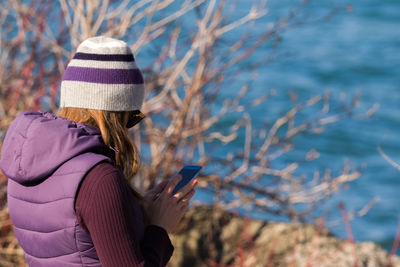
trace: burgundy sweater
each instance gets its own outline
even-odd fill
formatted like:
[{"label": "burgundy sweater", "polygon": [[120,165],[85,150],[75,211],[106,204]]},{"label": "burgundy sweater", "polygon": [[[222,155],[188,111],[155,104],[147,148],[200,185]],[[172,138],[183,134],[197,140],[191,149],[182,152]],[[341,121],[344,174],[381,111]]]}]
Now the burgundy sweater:
[{"label": "burgundy sweater", "polygon": [[112,266],[143,266],[150,267],[157,266],[165,266],[169,260],[174,250],[167,233],[163,228],[153,225],[144,226],[143,217],[140,207],[124,177],[118,169],[109,163],[101,163],[92,169],[83,181],[77,195],[75,207],[78,220],[82,227],[90,233],[93,242],[101,263],[103,267]]}]

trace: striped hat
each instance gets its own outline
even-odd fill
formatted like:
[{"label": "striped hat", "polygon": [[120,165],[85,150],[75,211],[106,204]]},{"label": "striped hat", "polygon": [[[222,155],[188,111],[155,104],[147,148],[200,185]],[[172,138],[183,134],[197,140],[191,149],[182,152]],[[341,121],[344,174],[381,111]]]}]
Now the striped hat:
[{"label": "striped hat", "polygon": [[124,111],[139,110],[142,104],[144,95],[144,83],[142,73],[138,68],[131,50],[125,42],[112,38],[100,36],[87,39],[79,45],[76,53],[73,58],[69,63],[64,74],[61,85],[60,107],[73,107],[112,111]]}]

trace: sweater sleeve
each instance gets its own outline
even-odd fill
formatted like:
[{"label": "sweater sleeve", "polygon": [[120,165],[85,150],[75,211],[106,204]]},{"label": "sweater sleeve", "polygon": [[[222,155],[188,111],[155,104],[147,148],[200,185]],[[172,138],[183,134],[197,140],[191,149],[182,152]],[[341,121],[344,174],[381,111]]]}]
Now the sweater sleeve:
[{"label": "sweater sleeve", "polygon": [[165,266],[169,260],[173,251],[173,247],[166,231],[162,228],[157,226],[151,225],[144,227],[140,208],[130,188],[123,176],[118,169],[108,163],[101,163],[90,171],[82,183],[76,199],[76,214],[81,226],[90,233],[93,242],[101,263],[103,267],[112,266],[147,266],[145,267]]}]

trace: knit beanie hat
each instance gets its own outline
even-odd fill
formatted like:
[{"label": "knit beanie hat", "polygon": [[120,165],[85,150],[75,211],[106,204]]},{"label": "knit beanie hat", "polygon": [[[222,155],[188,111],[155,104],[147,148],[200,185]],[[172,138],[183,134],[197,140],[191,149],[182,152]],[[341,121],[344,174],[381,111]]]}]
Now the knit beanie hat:
[{"label": "knit beanie hat", "polygon": [[139,110],[142,104],[144,95],[144,83],[142,74],[137,66],[132,52],[128,45],[122,41],[107,37],[101,36],[87,39],[78,46],[77,51],[73,58],[69,63],[63,76],[61,85],[60,108],[65,107],[73,107],[112,111],[124,111]]}]

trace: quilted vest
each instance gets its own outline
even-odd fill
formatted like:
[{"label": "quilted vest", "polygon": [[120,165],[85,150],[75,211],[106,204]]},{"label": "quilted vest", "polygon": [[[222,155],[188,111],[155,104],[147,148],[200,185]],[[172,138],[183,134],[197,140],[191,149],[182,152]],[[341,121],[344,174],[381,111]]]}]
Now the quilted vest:
[{"label": "quilted vest", "polygon": [[97,164],[104,161],[112,162],[109,158],[102,154],[109,149],[105,146],[98,128],[64,119],[49,113],[29,111],[22,113],[10,124],[3,143],[1,151],[0,168],[8,179],[8,203],[10,215],[18,241],[25,253],[26,259],[29,265],[34,267],[39,266],[101,266],[90,236],[78,223],[74,207],[76,197],[80,184],[87,173]]},{"label": "quilted vest", "polygon": [[27,187],[9,179],[8,184],[8,201],[10,216],[14,226],[14,231],[19,243],[23,249],[29,266],[55,266],[59,267],[68,266],[101,266],[99,259],[90,236],[78,223],[74,208],[75,196],[80,183],[89,170],[100,162],[110,160],[105,156],[92,153],[85,153],[66,162],[49,177],[44,182]]}]

